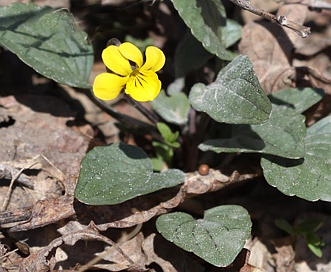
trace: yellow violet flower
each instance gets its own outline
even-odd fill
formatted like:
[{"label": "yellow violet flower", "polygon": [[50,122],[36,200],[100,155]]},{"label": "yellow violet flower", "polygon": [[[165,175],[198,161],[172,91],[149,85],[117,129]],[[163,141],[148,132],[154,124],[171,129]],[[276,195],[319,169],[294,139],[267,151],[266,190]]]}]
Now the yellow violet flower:
[{"label": "yellow violet flower", "polygon": [[102,53],[102,58],[105,65],[112,72],[99,74],[94,81],[93,88],[93,92],[96,97],[103,100],[111,100],[117,97],[125,87],[125,93],[129,95],[136,101],[141,102],[152,101],[157,97],[161,89],[161,83],[156,73],[158,71],[165,65],[165,57],[162,51],[156,47],[152,46],[147,47],[145,54],[146,58],[145,62],[144,62],[142,53],[136,46],[128,42],[125,42],[118,46],[114,45],[111,45],[104,49]]}]

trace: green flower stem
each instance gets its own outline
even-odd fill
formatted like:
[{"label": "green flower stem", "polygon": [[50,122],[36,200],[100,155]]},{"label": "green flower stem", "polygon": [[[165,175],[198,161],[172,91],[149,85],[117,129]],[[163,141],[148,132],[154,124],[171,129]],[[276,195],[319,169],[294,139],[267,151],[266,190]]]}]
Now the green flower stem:
[{"label": "green flower stem", "polygon": [[124,96],[129,103],[136,108],[148,119],[154,124],[155,124],[160,121],[159,120],[158,116],[146,108],[139,102],[131,98],[132,97],[124,93]]},{"label": "green flower stem", "polygon": [[154,139],[162,142],[164,141],[162,137],[157,130],[156,127],[136,119],[127,115],[123,114],[109,106],[108,104],[103,101],[99,99],[98,99],[93,95],[92,90],[84,90],[84,92],[91,101],[101,109],[111,116],[116,119],[121,123],[133,129],[142,131],[145,134],[150,134]]}]

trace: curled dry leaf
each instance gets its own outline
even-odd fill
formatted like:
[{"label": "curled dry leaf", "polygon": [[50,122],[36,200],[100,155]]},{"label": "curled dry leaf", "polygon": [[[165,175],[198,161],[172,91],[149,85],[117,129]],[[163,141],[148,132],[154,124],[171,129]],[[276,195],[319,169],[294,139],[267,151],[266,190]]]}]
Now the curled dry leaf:
[{"label": "curled dry leaf", "polygon": [[74,206],[77,218],[83,224],[87,225],[92,220],[100,231],[104,231],[110,228],[125,228],[134,226],[146,222],[158,214],[164,213],[169,209],[178,206],[184,196],[183,189],[175,189],[168,189],[143,196],[138,197],[120,204],[114,205],[92,206],[85,205],[75,200]]},{"label": "curled dry leaf", "polygon": [[[330,62],[331,54],[331,41],[330,45],[326,47],[321,46],[321,50],[310,56],[309,52],[302,51],[304,58],[301,55],[301,59],[294,59],[292,64],[296,66],[296,75],[300,78],[306,78],[310,83],[313,87],[322,88],[327,95],[331,95],[331,66]],[[323,40],[316,38],[320,45],[323,45]],[[315,47],[307,45],[308,48]],[[297,51],[297,52],[300,57],[300,51]]]},{"label": "curled dry leaf", "polygon": [[[32,214],[32,213],[31,209],[24,209],[16,211],[10,212],[12,211],[1,212],[0,215],[0,223],[1,227],[17,226],[15,225],[20,224],[30,221]],[[5,224],[10,224],[8,225]]]},{"label": "curled dry leaf", "polygon": [[19,222],[10,228],[10,231],[13,232],[29,230],[45,226],[54,223],[58,222],[58,221],[69,217],[74,215],[74,210],[72,205],[73,201],[73,197],[65,195],[56,198],[50,199],[41,200],[35,203],[33,207],[25,210],[26,214],[29,214],[31,211],[31,216],[29,220],[25,223]]},{"label": "curled dry leaf", "polygon": [[254,178],[260,175],[259,171],[246,174],[240,174],[236,171],[231,172],[229,176],[224,174],[217,170],[211,169],[208,175],[202,176],[196,171],[191,173],[187,173],[184,184],[180,187],[168,189],[136,198],[117,205],[107,206],[89,206],[76,202],[75,209],[78,220],[84,224],[88,224],[92,220],[100,231],[104,231],[110,228],[125,228],[134,226],[145,222],[156,216],[164,213],[176,207],[186,198],[219,190],[231,184],[245,180]]}]

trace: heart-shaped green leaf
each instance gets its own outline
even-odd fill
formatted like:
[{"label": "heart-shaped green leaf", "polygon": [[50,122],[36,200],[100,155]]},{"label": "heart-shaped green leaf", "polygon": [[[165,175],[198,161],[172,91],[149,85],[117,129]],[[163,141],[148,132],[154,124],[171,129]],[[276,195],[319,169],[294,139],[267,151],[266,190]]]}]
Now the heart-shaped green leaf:
[{"label": "heart-shaped green leaf", "polygon": [[284,106],[279,106],[273,105],[270,118],[265,123],[257,125],[233,125],[233,133],[231,138],[221,139],[215,139],[207,140],[198,147],[203,151],[212,151],[217,153],[226,152],[239,152],[260,153],[271,154],[288,158],[300,158],[304,156],[305,152],[304,139],[306,135],[306,128],[304,123],[305,117],[291,108]]},{"label": "heart-shaped green leaf", "polygon": [[91,205],[111,205],[120,203],[130,199],[166,188],[173,187],[183,183],[185,178],[184,173],[179,170],[171,169],[163,173],[153,173],[151,161],[143,150],[138,147],[127,145],[120,143],[115,143],[108,146],[102,147],[96,147],[86,155],[82,162],[78,183],[75,190],[75,197],[82,202]]},{"label": "heart-shaped green leaf", "polygon": [[41,7],[31,3],[27,4],[14,3],[10,6],[0,7],[0,44],[16,54],[20,59],[39,73],[60,83],[82,88],[90,88],[88,82],[93,63],[93,47],[88,43],[87,34],[79,29],[75,23],[72,15],[64,9],[55,10],[47,6]]},{"label": "heart-shaped green leaf", "polygon": [[240,55],[234,59],[225,67],[221,70],[214,82],[207,86],[201,83],[195,84],[192,88],[189,97],[192,107],[198,111],[206,112],[212,118],[216,121],[235,124],[259,124],[265,122],[269,117],[271,110],[271,104],[261,87],[257,78],[254,73],[252,64],[246,56]]},{"label": "heart-shaped green leaf", "polygon": [[311,88],[288,88],[290,89],[285,89],[277,92],[273,94],[269,95],[269,98],[273,104],[280,105],[286,105],[300,113],[301,113],[308,109],[322,99],[324,95],[324,91],[321,89],[315,88],[317,89]]},{"label": "heart-shaped green leaf", "polygon": [[331,201],[331,158],[330,154],[331,148],[331,117],[327,117],[308,128],[305,140],[305,154],[304,159],[293,160],[272,156],[266,156],[262,159],[261,164],[263,168],[264,175],[268,183],[287,195],[294,195],[312,201],[320,200]]},{"label": "heart-shaped green leaf", "polygon": [[187,251],[191,252],[208,262],[218,267],[223,267],[232,263],[235,258],[243,248],[245,241],[249,238],[252,224],[249,215],[245,209],[240,206],[231,205],[219,206],[205,211],[204,218],[195,220],[191,215],[185,213],[179,212],[161,215],[156,222],[157,229],[162,235],[165,238],[179,247]]},{"label": "heart-shaped green leaf", "polygon": [[[207,50],[213,54],[215,54],[220,58],[224,60],[233,60],[234,54],[226,50],[227,45],[232,44],[241,37],[241,30],[240,26],[232,21],[229,23],[226,17],[225,9],[221,1],[217,0],[172,0],[174,7],[178,10],[179,14],[190,29],[192,33],[203,45]],[[227,36],[227,35],[231,30],[237,32]],[[234,27],[235,23],[237,27]]]},{"label": "heart-shaped green leaf", "polygon": [[189,100],[185,94],[181,92],[173,94],[168,97],[163,89],[155,100],[151,102],[153,109],[165,120],[170,123],[180,125],[186,124],[188,121],[188,115],[190,108]]}]

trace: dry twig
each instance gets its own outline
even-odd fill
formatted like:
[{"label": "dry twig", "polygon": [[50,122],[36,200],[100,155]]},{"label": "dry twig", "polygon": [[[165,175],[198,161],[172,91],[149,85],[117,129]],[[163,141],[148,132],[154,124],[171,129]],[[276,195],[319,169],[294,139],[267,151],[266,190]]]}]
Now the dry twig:
[{"label": "dry twig", "polygon": [[305,38],[311,33],[310,31],[310,27],[307,27],[303,25],[297,23],[288,19],[285,15],[281,15],[277,16],[273,14],[269,13],[265,11],[252,6],[249,0],[228,0],[230,1],[236,5],[246,10],[259,16],[272,22],[288,28],[294,31],[303,38]]},{"label": "dry twig", "polygon": [[12,173],[11,176],[12,177],[11,180],[6,196],[2,206],[1,211],[2,212],[6,210],[9,203],[10,198],[12,193],[12,189],[15,181],[17,180],[24,170],[30,169],[32,167],[38,162],[34,162],[34,161],[28,165],[27,166],[22,168],[15,174]]}]

